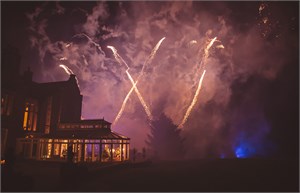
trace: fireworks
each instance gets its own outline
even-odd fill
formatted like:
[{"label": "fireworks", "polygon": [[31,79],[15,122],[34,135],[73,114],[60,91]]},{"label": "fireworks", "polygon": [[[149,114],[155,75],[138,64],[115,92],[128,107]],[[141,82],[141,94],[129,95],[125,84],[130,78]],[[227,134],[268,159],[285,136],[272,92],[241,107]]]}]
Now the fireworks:
[{"label": "fireworks", "polygon": [[122,114],[125,108],[127,102],[129,98],[129,97],[133,91],[137,83],[137,81],[136,81],[126,96],[122,104],[121,108],[118,113],[113,123],[113,125],[118,121]]},{"label": "fireworks", "polygon": [[151,63],[155,55],[161,44],[165,38],[164,36],[156,45],[152,51],[151,52],[149,56],[145,62],[143,66],[140,74],[138,79],[142,76],[144,69],[147,64]]},{"label": "fireworks", "polygon": [[[207,46],[204,51],[204,56],[201,64],[202,64],[204,70],[202,74],[200,79],[199,80],[198,86],[191,103],[186,112],[182,121],[179,125],[179,129],[180,127],[181,129],[187,120],[193,108],[197,101],[197,99],[201,89],[203,80],[206,70],[205,71],[206,65],[206,61],[209,55],[209,50],[215,41],[216,41],[217,37],[214,37]],[[201,65],[200,68],[201,70]]]},{"label": "fireworks", "polygon": [[65,57],[63,57],[58,60],[62,61],[69,60]]},{"label": "fireworks", "polygon": [[225,47],[222,45],[217,45],[216,48],[220,49],[224,49]]},{"label": "fireworks", "polygon": [[[138,97],[146,112],[149,119],[151,120],[152,118],[152,116],[149,110],[149,109],[146,104],[137,87],[136,84],[133,79],[129,72],[128,73],[129,68],[127,64],[117,52],[117,51],[114,47],[110,46],[106,46],[113,51],[115,58],[120,64],[124,63],[127,67],[126,73],[133,86],[132,86],[134,90],[138,96]],[[120,117],[124,109],[121,108],[118,114],[119,116]],[[127,101],[124,100],[122,106],[125,106]],[[114,124],[118,121],[117,116],[113,123]],[[133,91],[129,92],[130,93]],[[129,93],[128,95],[130,95]]]},{"label": "fireworks", "polygon": [[204,76],[206,72],[206,70],[204,70],[200,79],[199,82],[196,92],[192,101],[191,104],[187,110],[185,115],[182,121],[179,126],[179,128],[182,128],[184,124],[187,120],[193,108],[197,101],[198,96],[202,87],[202,84]]},{"label": "fireworks", "polygon": [[126,65],[127,69],[129,69],[129,66],[128,65],[117,52],[117,50],[112,46],[107,46],[107,48],[111,49],[113,53],[115,58],[121,66],[122,64],[122,63]]},{"label": "fireworks", "polygon": [[65,45],[66,48],[70,47],[72,43],[69,43]]},{"label": "fireworks", "polygon": [[97,47],[98,51],[99,50],[104,56],[105,54],[100,45],[99,44],[92,40],[92,38],[91,38],[87,35],[83,33],[79,33],[81,34],[77,34],[72,37],[75,37],[82,36],[86,37],[89,41],[90,42],[96,47]]},{"label": "fireworks", "polygon": [[129,71],[129,66],[117,52],[117,50],[112,46],[107,46],[107,48],[111,49],[113,53],[115,58],[118,62],[120,64],[125,64],[127,68],[126,73],[128,77],[132,84],[132,87],[126,96],[123,102],[120,110],[115,119],[113,123],[113,125],[116,124],[116,123],[121,116],[123,112],[127,102],[133,90],[135,91],[141,103],[144,108],[149,120],[152,120],[152,115],[149,109],[149,108],[143,98],[136,85],[137,85],[137,83],[143,74],[144,69],[147,64],[151,63],[155,55],[161,44],[165,38],[164,36],[156,45],[152,51],[151,52],[149,56],[144,63],[141,71],[135,83],[132,77],[128,71]]},{"label": "fireworks", "polygon": [[213,44],[216,40],[217,37],[213,38],[205,49],[204,54],[204,58],[203,60],[204,70],[206,66],[206,61],[208,57],[209,53],[209,50]]},{"label": "fireworks", "polygon": [[136,86],[136,84],[135,84],[133,79],[129,73],[127,69],[126,73],[131,82],[138,97],[145,110],[146,113],[150,121],[151,119],[152,121],[152,116],[150,111],[143,98]]},{"label": "fireworks", "polygon": [[74,74],[72,70],[65,65],[62,64],[58,66],[62,68],[63,68],[68,75]]}]

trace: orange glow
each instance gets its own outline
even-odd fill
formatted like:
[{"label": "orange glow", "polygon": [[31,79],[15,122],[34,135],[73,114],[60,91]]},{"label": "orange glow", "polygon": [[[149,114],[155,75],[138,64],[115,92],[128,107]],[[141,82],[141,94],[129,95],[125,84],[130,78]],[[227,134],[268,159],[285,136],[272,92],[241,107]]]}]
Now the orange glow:
[{"label": "orange glow", "polygon": [[26,107],[26,112],[25,110],[24,114],[23,127],[25,131],[26,129],[28,117],[28,107]]}]

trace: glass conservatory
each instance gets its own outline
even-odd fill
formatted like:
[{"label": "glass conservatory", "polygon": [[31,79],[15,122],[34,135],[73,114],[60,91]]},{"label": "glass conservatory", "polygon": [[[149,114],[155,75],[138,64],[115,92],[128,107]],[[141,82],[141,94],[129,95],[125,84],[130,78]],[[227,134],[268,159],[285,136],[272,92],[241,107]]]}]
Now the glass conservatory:
[{"label": "glass conservatory", "polygon": [[39,136],[35,135],[28,135],[24,138],[17,139],[16,154],[27,159],[62,161],[67,159],[67,152],[68,146],[71,146],[74,154],[73,162],[112,162],[129,160],[130,139],[117,133],[111,131],[110,127],[99,129],[99,126],[93,127],[78,125],[73,127],[68,124],[67,129],[65,124],[60,126],[60,130],[56,132],[52,132],[51,134],[44,134]]}]

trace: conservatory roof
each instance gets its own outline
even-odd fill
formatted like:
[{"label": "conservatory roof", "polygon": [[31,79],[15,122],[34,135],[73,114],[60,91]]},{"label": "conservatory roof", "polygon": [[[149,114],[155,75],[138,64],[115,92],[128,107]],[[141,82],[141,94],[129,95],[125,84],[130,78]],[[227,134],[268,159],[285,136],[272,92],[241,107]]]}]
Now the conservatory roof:
[{"label": "conservatory roof", "polygon": [[110,131],[108,132],[99,130],[97,131],[77,131],[79,130],[73,131],[67,131],[63,130],[65,131],[59,131],[48,134],[43,134],[45,135],[40,136],[40,138],[63,139],[111,139],[124,140],[128,140],[131,139],[127,137],[115,132]]}]

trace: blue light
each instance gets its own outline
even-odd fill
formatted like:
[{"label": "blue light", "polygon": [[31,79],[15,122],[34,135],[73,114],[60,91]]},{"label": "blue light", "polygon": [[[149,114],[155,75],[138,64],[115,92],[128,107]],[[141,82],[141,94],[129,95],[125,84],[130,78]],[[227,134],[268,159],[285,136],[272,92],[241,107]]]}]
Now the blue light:
[{"label": "blue light", "polygon": [[246,142],[239,144],[235,149],[235,154],[237,158],[245,158],[252,157],[255,153],[256,152],[255,148],[248,143],[244,143]]},{"label": "blue light", "polygon": [[246,158],[247,156],[245,149],[241,148],[243,147],[238,147],[237,149],[236,147],[235,153],[237,158]]}]

